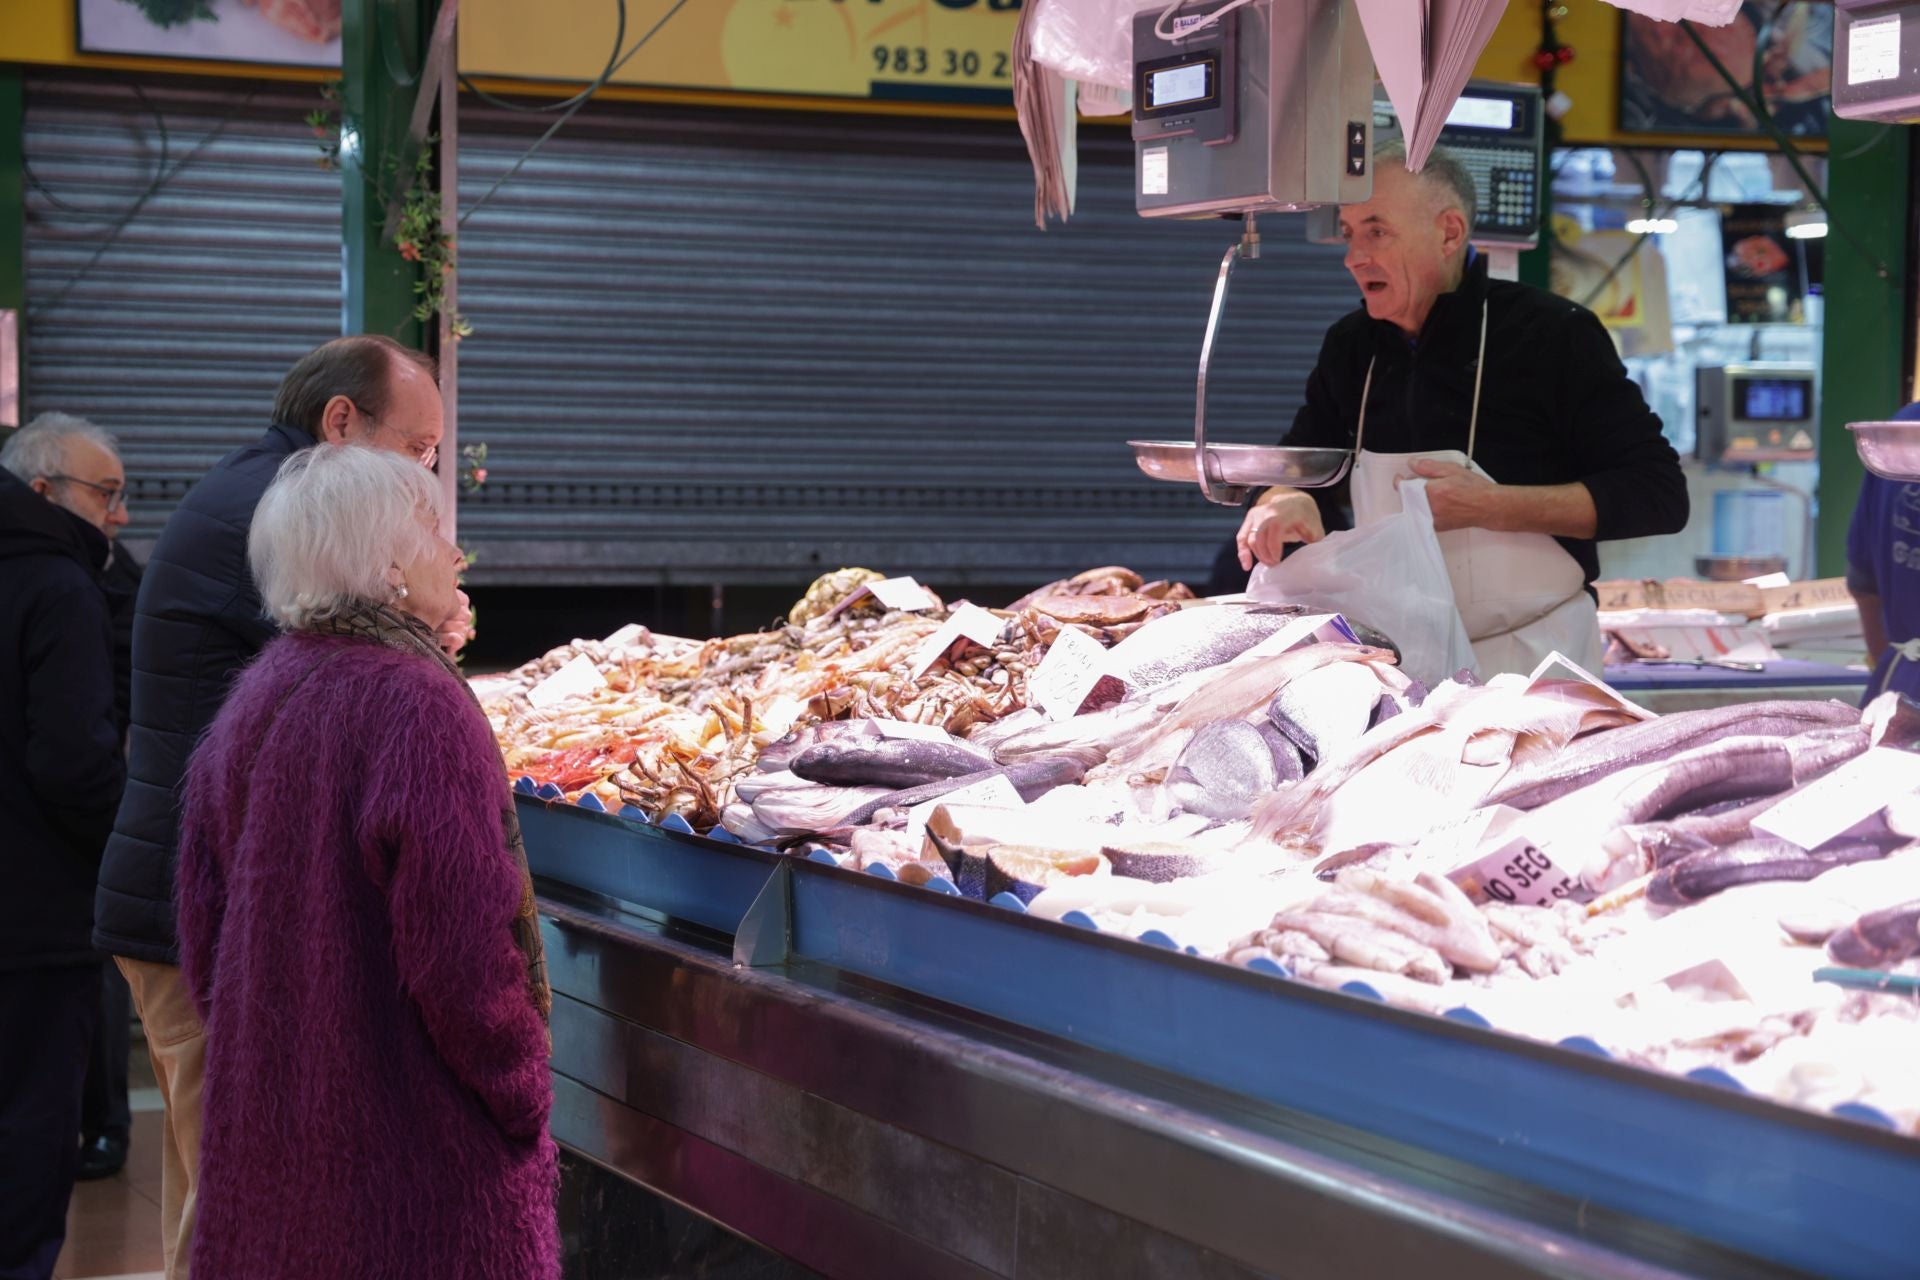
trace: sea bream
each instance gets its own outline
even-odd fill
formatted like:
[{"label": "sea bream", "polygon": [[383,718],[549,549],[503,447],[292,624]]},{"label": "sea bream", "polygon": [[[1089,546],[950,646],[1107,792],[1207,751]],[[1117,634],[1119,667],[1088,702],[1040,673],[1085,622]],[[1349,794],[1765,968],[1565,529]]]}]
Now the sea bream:
[{"label": "sea bream", "polygon": [[1183,810],[1223,821],[1236,821],[1247,817],[1256,802],[1279,785],[1280,775],[1273,749],[1255,726],[1242,719],[1224,719],[1198,729],[1167,774],[1165,785],[1168,797]]}]

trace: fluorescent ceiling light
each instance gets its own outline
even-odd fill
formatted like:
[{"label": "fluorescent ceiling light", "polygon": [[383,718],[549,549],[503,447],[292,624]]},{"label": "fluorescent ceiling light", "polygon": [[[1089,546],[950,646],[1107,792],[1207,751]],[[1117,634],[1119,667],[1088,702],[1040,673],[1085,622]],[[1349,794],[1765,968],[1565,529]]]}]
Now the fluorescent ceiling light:
[{"label": "fluorescent ceiling light", "polygon": [[1803,223],[1797,225],[1789,224],[1785,230],[1786,237],[1794,239],[1814,239],[1827,237],[1829,228],[1825,221]]},{"label": "fluorescent ceiling light", "polygon": [[1677,232],[1680,227],[1676,219],[1636,219],[1627,222],[1625,228],[1627,232],[1638,235],[1657,234],[1671,234]]}]

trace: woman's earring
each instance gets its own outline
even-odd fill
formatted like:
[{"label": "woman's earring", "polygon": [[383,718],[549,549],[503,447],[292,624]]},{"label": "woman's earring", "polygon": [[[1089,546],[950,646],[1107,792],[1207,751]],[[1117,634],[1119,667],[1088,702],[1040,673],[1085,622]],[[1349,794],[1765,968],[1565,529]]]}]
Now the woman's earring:
[{"label": "woman's earring", "polygon": [[403,600],[408,597],[408,590],[405,584],[403,583],[395,586],[393,599],[396,601]]}]

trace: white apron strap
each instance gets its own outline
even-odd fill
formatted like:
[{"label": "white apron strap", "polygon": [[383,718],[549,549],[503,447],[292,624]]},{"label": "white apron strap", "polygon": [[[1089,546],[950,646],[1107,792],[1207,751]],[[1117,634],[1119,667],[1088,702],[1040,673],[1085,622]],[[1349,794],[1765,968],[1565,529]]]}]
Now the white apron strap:
[{"label": "white apron strap", "polygon": [[1488,305],[1483,299],[1483,305],[1475,370],[1474,389],[1470,417],[1467,455],[1470,463],[1474,457],[1477,438],[1477,425],[1480,406],[1488,327]]},{"label": "white apron strap", "polygon": [[1366,417],[1370,394],[1371,381],[1377,359],[1377,354],[1370,359],[1363,383],[1363,392],[1356,429],[1356,436],[1354,451],[1357,457],[1363,446]]}]

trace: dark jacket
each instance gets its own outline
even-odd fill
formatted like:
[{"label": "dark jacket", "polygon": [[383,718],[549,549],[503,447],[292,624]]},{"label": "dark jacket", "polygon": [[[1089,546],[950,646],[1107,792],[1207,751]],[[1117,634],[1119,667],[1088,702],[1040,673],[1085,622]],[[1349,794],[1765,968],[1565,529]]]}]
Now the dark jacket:
[{"label": "dark jacket", "polygon": [[115,688],[114,693],[116,726],[123,741],[130,725],[131,687],[131,641],[136,600],[143,569],[139,561],[123,543],[115,543],[111,559],[102,576],[102,586],[108,605],[113,635]]},{"label": "dark jacket", "polygon": [[[1363,447],[1389,453],[1467,448],[1483,300],[1487,303],[1486,363],[1474,460],[1497,482],[1512,485],[1585,484],[1598,514],[1596,540],[1560,539],[1591,583],[1598,575],[1597,541],[1676,533],[1688,523],[1689,499],[1678,459],[1596,315],[1575,303],[1527,285],[1487,279],[1484,258],[1470,265],[1460,287],[1437,300],[1416,342],[1411,342],[1395,324],[1370,318],[1363,307],[1337,321],[1328,333],[1285,445],[1352,448],[1369,361],[1374,360]],[[1315,492],[1328,528],[1351,528],[1343,486]]]},{"label": "dark jacket", "polygon": [[127,790],[100,870],[94,943],[109,954],[177,965],[174,893],[180,791],[189,755],[219,709],[236,674],[277,632],[266,618],[247,564],[247,539],[254,508],[286,458],[313,443],[306,432],[277,424],[255,443],[224,457],[195,485],[168,520],[150,556],[137,597],[133,636],[132,719],[129,742]]},{"label": "dark jacket", "polygon": [[125,778],[113,713],[112,653],[108,611],[98,578],[110,546],[98,529],[44,499],[10,473],[0,470],[0,970],[98,961],[90,945],[94,881]]}]

